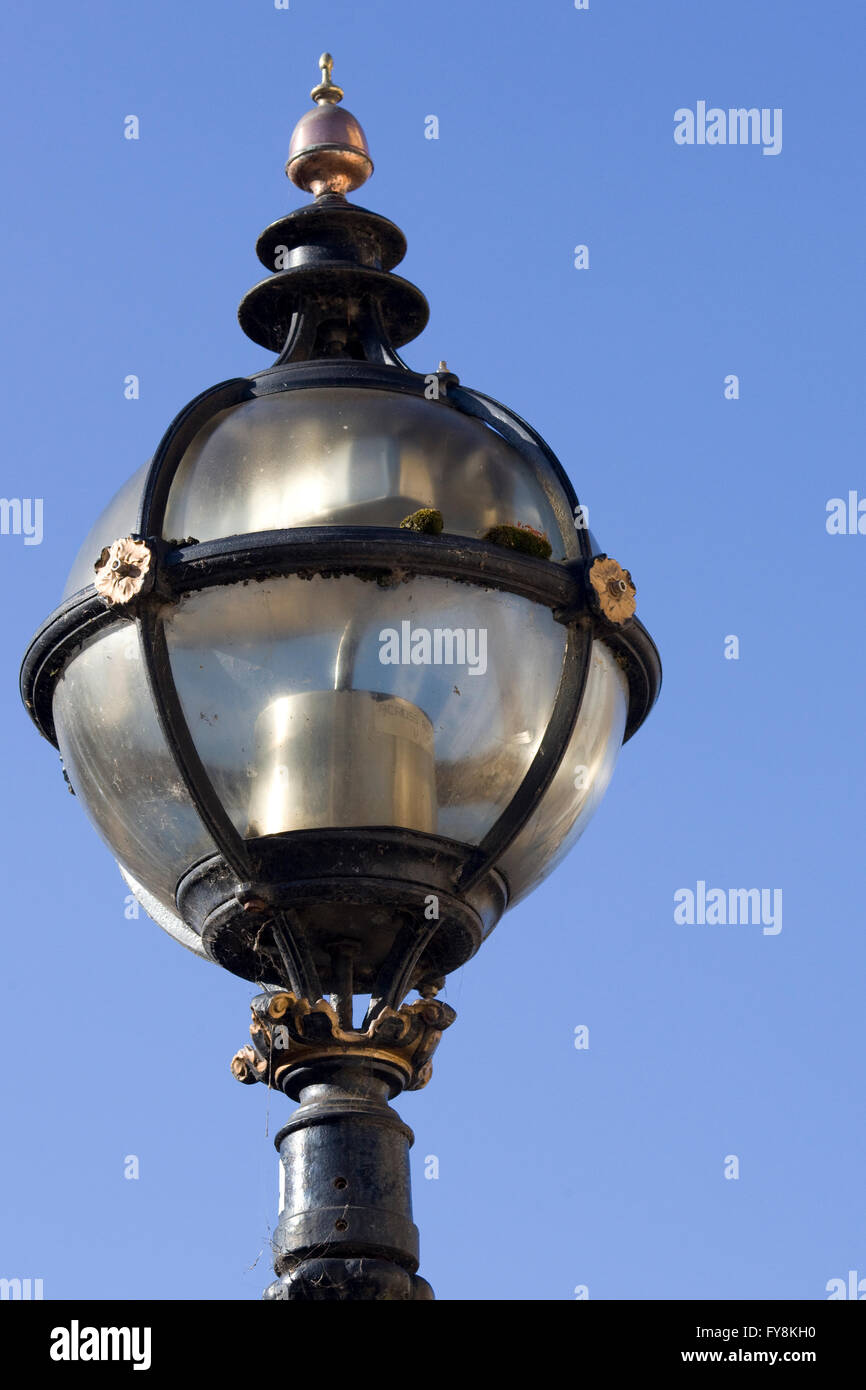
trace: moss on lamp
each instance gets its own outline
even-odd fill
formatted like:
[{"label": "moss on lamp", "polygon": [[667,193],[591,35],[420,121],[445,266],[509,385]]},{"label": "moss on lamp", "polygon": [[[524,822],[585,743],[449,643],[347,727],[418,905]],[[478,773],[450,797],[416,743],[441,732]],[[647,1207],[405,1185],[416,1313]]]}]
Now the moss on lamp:
[{"label": "moss on lamp", "polygon": [[491,543],[539,558],[550,559],[552,552],[552,546],[544,533],[522,523],[514,525],[503,524],[492,527],[484,535],[483,539]]},{"label": "moss on lamp", "polygon": [[403,519],[400,524],[401,529],[408,529],[425,534],[440,535],[443,529],[443,517],[441,512],[433,508],[421,508]]}]

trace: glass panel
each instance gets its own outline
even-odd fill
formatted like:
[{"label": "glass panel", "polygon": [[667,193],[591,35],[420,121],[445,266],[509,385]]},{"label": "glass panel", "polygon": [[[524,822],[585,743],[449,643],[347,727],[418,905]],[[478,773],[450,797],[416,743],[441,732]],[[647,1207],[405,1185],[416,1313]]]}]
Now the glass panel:
[{"label": "glass panel", "polygon": [[400,393],[362,388],[323,387],[293,390],[248,401],[221,412],[200,431],[188,449],[171,489],[163,534],[168,537],[194,537],[201,541],[262,530],[321,525],[360,525],[398,527],[403,518],[423,506],[441,510],[446,533],[479,537],[494,524],[525,524],[547,533],[555,559],[572,558],[580,553],[573,519],[557,477],[547,468],[537,477],[528,463],[493,430],[447,405]]},{"label": "glass panel", "polygon": [[69,663],[56,685],[53,708],[59,746],[70,781],[95,826],[121,863],[165,906],[175,911],[174,892],[178,879],[189,866],[216,850],[190,802],[171,760],[151,702],[140,658],[136,629],[130,624],[123,624],[91,640]]},{"label": "glass panel", "polygon": [[520,597],[442,579],[416,578],[388,589],[353,576],[304,579],[295,576],[206,590],[189,596],[166,614],[166,634],[177,688],[200,755],[238,831],[246,836],[314,826],[401,825],[477,844],[509,802],[531,762],[550,717],[562,667],[566,633],[545,608]]},{"label": "glass panel", "polygon": [[[551,713],[563,657],[564,631],[545,609],[519,597],[429,578],[388,590],[353,577],[305,580],[290,578],[210,590],[188,597],[167,616],[167,636],[182,702],[201,756],[240,833],[248,835],[321,825],[404,825],[476,844],[505,808],[528,768]],[[69,663],[55,690],[54,712],[60,748],[70,780],[95,826],[127,870],[172,912],[178,877],[214,849],[171,764],[143,678],[135,630],[126,625],[92,639]],[[623,736],[627,707],[626,679],[606,646],[597,640],[577,728],[547,796],[501,862],[515,903],[552,871],[578,839],[606,791]]]},{"label": "glass panel", "polygon": [[139,505],[145,482],[149,464],[145,464],[124,484],[100,515],[88,534],[79,551],[68,578],[63,595],[64,600],[79,590],[94,583],[95,564],[103,548],[133,532],[137,523]]},{"label": "glass panel", "polygon": [[541,804],[501,860],[500,868],[510,883],[510,907],[538,885],[570,851],[593,816],[607,788],[621,746],[627,714],[628,691],[626,679],[609,649],[596,639],[578,721],[561,764]]},{"label": "glass panel", "polygon": [[167,909],[164,904],[137,881],[124,865],[118,862],[121,875],[134,896],[144,909],[149,918],[180,944],[202,959],[211,962],[211,958],[207,955],[200,936],[183,922],[175,913]]}]

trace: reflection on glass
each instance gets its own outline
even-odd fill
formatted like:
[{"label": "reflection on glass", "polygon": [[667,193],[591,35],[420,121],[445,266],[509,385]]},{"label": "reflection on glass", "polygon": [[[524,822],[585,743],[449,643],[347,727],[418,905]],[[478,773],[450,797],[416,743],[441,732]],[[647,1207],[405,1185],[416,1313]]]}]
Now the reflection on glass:
[{"label": "reflection on glass", "polygon": [[166,746],[147,687],[134,626],[125,623],[89,641],[69,663],[56,685],[53,710],[61,756],[72,784],[96,828],[125,867],[168,908],[174,909],[174,892],[178,879],[190,865],[216,850],[192,806]]},{"label": "reflection on glass", "polygon": [[628,696],[626,679],[610,649],[599,639],[593,643],[591,665],[576,726],[562,761],[541,804],[501,860],[501,868],[509,883],[511,905],[522,898],[556,867],[579,839],[605,794],[621,745],[626,723]]},{"label": "reflection on glass", "polygon": [[556,474],[540,461],[538,472],[494,431],[449,405],[398,392],[365,388],[321,387],[293,390],[253,399],[222,411],[202,428],[185,453],[171,488],[163,533],[167,538],[194,536],[201,541],[258,531],[307,526],[344,525],[398,527],[405,516],[422,507],[435,507],[443,513],[445,533],[479,537],[492,525],[524,523],[548,534],[555,559],[573,558],[580,552],[572,514]]}]

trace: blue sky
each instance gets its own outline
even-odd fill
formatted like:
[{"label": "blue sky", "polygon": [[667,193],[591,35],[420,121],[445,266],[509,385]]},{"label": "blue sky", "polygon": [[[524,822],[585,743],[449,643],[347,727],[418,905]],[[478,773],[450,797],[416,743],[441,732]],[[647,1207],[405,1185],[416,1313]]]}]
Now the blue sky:
[{"label": "blue sky", "polygon": [[[863,7],[854,3],[646,0],[415,5],[211,0],[37,7],[17,2],[3,14],[3,260],[5,287],[3,497],[44,499],[42,544],[0,534],[4,603],[1,741],[5,870],[0,1276],[43,1278],[46,1298],[257,1298],[270,1277],[268,1238],[278,1205],[273,1137],[290,1103],[232,1081],[228,1060],[246,1038],[250,987],[186,954],[145,918],[124,918],[125,885],[17,701],[16,670],[30,635],[59,600],[69,565],[98,510],[150,453],[176,410],[208,384],[270,364],[236,326],[236,303],[262,273],[252,249],[260,229],[304,200],[281,173],[292,127],[306,108],[323,48],[369,141],[377,170],[357,201],[397,221],[410,241],[402,271],[428,294],[431,324],[403,355],[422,372],[445,358],[464,382],[507,402],[546,436],[572,477],[602,546],[633,572],[640,615],[660,646],[666,677],[658,708],[622,755],[603,806],[573,853],[447,985],[460,1018],[440,1044],[431,1086],[396,1103],[416,1132],[412,1176],[424,1274],[445,1299],[594,1299],[825,1298],[827,1280],[866,1270],[862,1080],[864,688],[863,583],[866,535],[828,535],[827,502],[866,490],[863,456]],[[675,923],[674,893],[699,883],[783,890],[783,929]],[[782,109],[782,148],[676,144],[674,112],[698,107]],[[123,399],[126,374],[140,376],[140,400]],[[127,114],[140,117],[140,140],[122,138]],[[128,1154],[139,1156],[140,1179],[123,1179]],[[589,269],[574,269],[575,246],[589,246]],[[424,1178],[426,1156],[439,1157],[439,1179]],[[589,1027],[589,1048],[574,1048],[577,1026]],[[439,139],[425,139],[427,116],[438,116]]]}]

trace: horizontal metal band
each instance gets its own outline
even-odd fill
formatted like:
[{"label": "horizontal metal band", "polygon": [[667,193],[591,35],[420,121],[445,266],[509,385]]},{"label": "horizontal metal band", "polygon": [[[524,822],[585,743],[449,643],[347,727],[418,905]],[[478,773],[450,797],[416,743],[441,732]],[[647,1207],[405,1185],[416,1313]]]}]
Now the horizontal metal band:
[{"label": "horizontal metal band", "polygon": [[584,607],[583,586],[566,566],[528,556],[475,538],[452,535],[431,536],[400,528],[319,526],[253,533],[184,547],[166,553],[163,564],[164,581],[170,592],[178,594],[215,585],[289,574],[349,574],[441,577],[515,593],[552,609],[574,610]]},{"label": "horizontal metal band", "polygon": [[661,660],[653,639],[642,623],[636,617],[619,627],[606,623],[595,632],[614,653],[626,675],[629,688],[628,711],[623,739],[623,744],[632,737],[650,713],[660,693],[662,678]]},{"label": "horizontal metal band", "polygon": [[[408,369],[360,360],[339,358],[276,364],[263,369],[248,379],[249,395],[256,398],[294,389],[313,389],[321,387],[355,387],[424,396],[429,378],[422,373],[415,373]],[[447,408],[451,399],[443,392],[436,404]]]},{"label": "horizontal metal band", "polygon": [[[255,868],[252,882],[241,885],[221,855],[214,855],[191,867],[178,883],[176,898],[180,918],[201,935],[208,954],[223,967],[247,979],[286,984],[296,993],[306,993],[291,978],[304,951],[310,951],[302,971],[320,981],[326,993],[334,987],[325,942],[345,934],[346,911],[354,921],[378,919],[378,945],[356,958],[355,975],[377,1000],[399,1006],[400,966],[421,968],[425,976],[445,975],[469,959],[498,922],[507,905],[507,886],[496,870],[479,877],[468,891],[458,893],[456,885],[467,863],[474,860],[474,847],[442,836],[385,825],[291,831],[247,840],[246,848]],[[292,960],[283,961],[263,930],[277,917]],[[429,894],[439,897],[439,917],[428,924],[423,913]],[[315,944],[306,927],[309,909],[314,909],[317,924]],[[413,923],[409,931],[402,930],[408,919]]]},{"label": "horizontal metal band", "polygon": [[57,746],[52,709],[54,686],[66,663],[85,642],[102,631],[124,621],[111,611],[93,587],[89,587],[73,596],[51,614],[32,639],[23,660],[19,680],[21,697],[35,724],[44,737]]},{"label": "horizontal metal band", "polygon": [[[586,595],[579,568],[527,556],[469,537],[425,535],[395,528],[315,527],[252,533],[165,551],[160,566],[162,587],[174,596],[214,586],[292,574],[422,575],[450,579],[519,595],[554,610],[566,622],[587,609]],[[21,675],[22,698],[43,735],[56,744],[51,705],[54,683],[66,662],[82,643],[115,622],[125,621],[110,610],[94,589],[89,588],[72,597],[51,616],[35,636],[24,659]],[[599,620],[595,630],[628,664],[631,695],[626,738],[631,736],[654,704],[660,682],[660,665],[654,643],[635,618],[620,629]]]}]

